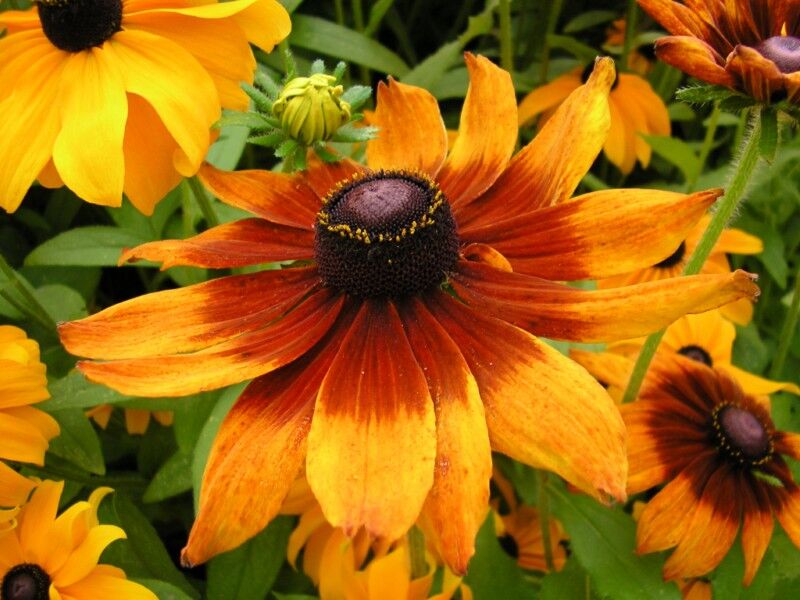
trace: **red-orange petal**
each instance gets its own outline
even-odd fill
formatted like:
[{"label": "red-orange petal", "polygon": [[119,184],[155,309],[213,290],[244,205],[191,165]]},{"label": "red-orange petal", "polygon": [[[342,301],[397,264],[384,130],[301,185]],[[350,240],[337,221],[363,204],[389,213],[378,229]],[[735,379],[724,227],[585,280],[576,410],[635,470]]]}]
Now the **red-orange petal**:
[{"label": "red-orange petal", "polygon": [[696,78],[709,83],[731,87],[736,86],[736,78],[722,66],[722,57],[709,44],[698,38],[686,36],[669,36],[657,40],[655,46],[658,58]]},{"label": "red-orange petal", "polygon": [[769,102],[774,94],[784,90],[784,76],[775,63],[766,58],[755,49],[744,45],[737,45],[727,58],[726,63],[726,68],[729,72],[734,73],[740,78],[744,89],[747,93],[762,102]]},{"label": "red-orange petal", "polygon": [[305,184],[312,189],[318,198],[323,199],[340,184],[350,179],[367,168],[347,157],[333,163],[327,163],[318,158],[315,153],[310,151],[307,158],[307,168],[303,175]]},{"label": "red-orange petal", "polygon": [[738,486],[743,505],[743,527],[741,540],[745,563],[743,586],[749,586],[756,574],[771,539],[774,526],[774,521],[769,499],[761,488],[764,484],[755,479],[750,473],[742,472],[738,478]]}]

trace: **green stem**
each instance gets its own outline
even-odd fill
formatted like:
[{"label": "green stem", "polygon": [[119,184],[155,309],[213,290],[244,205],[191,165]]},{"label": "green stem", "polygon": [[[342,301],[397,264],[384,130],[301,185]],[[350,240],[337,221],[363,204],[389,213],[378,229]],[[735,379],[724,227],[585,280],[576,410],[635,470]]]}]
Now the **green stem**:
[{"label": "green stem", "polygon": [[340,26],[345,26],[343,0],[334,0],[336,19],[337,24],[342,25]]},{"label": "green stem", "polygon": [[421,530],[415,526],[408,533],[409,556],[411,565],[411,580],[426,576],[429,570],[426,558],[425,538]]},{"label": "green stem", "polygon": [[550,4],[550,10],[548,16],[548,21],[542,53],[539,82],[542,84],[546,83],[548,74],[550,49],[547,37],[554,33],[563,5],[563,0],[553,0]]},{"label": "green stem", "polygon": [[693,176],[687,182],[687,191],[690,192],[694,191],[697,181],[705,166],[708,157],[713,146],[715,136],[721,111],[720,109],[719,102],[715,102],[713,109],[709,117],[709,122],[698,158],[698,166]]},{"label": "green stem", "polygon": [[547,473],[541,470],[536,470],[537,494],[537,507],[539,515],[543,543],[545,562],[548,572],[554,572],[554,564],[553,560],[549,522],[550,522],[549,509],[549,501],[547,483]]},{"label": "green stem", "polygon": [[[701,239],[683,270],[683,275],[694,275],[700,272],[702,267],[725,227],[737,209],[745,193],[748,184],[751,179],[759,160],[760,122],[760,109],[755,109],[751,117],[751,127],[743,142],[741,152],[734,166],[734,172],[726,193],[719,203]],[[650,335],[643,346],[635,365],[622,400],[623,403],[634,401],[637,396],[655,352],[664,334],[663,330]]]},{"label": "green stem", "polygon": [[626,15],[626,25],[623,45],[623,49],[620,62],[620,70],[628,71],[628,60],[633,44],[633,38],[635,37],[638,21],[638,9],[637,0],[628,0]]},{"label": "green stem", "polygon": [[500,37],[500,43],[501,65],[507,72],[513,72],[513,42],[511,20],[511,15],[510,0],[500,0],[499,5]]},{"label": "green stem", "polygon": [[787,317],[782,329],[778,348],[770,370],[770,379],[779,379],[783,370],[790,346],[796,331],[800,317],[800,270],[799,268],[796,277],[792,300]]},{"label": "green stem", "polygon": [[200,182],[196,177],[190,177],[187,182],[197,202],[206,222],[208,228],[216,227],[221,223],[212,205],[210,197]]},{"label": "green stem", "polygon": [[51,331],[56,329],[56,322],[50,315],[35,296],[22,281],[17,273],[7,262],[4,257],[0,254],[0,271],[8,280],[24,302],[18,302],[9,294],[4,292],[1,295],[21,312],[39,323],[46,329]]}]

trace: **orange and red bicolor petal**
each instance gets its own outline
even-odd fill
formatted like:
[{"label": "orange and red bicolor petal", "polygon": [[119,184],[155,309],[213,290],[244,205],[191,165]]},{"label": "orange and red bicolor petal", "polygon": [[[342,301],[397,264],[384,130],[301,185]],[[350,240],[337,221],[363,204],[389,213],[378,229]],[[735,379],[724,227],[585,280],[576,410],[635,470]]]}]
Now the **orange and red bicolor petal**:
[{"label": "orange and red bicolor petal", "polygon": [[554,339],[588,342],[593,341],[615,341],[642,336],[662,328],[687,313],[703,312],[743,297],[755,298],[760,293],[750,274],[740,271],[725,275],[701,275],[656,281],[620,288],[588,291],[521,274],[504,272],[487,266],[461,260],[450,280],[458,295],[474,308],[513,323],[535,334]]},{"label": "orange and red bicolor petal", "polygon": [[78,362],[78,368],[91,380],[132,396],[157,397],[181,396],[223,387],[268,373],[296,359],[305,353],[331,328],[344,303],[343,297],[325,289],[315,293],[285,316],[260,329],[253,330],[193,353],[153,356],[104,362]]},{"label": "orange and red bicolor petal", "polygon": [[447,151],[447,139],[445,127],[435,97],[426,90],[398,82],[390,78],[388,85],[382,82],[378,85],[376,109],[370,119],[370,124],[377,126],[380,131],[378,137],[367,144],[367,164],[372,169],[407,169],[421,171],[434,178],[444,162]]},{"label": "orange and red bicolor petal", "polygon": [[769,497],[762,488],[766,483],[760,481],[751,474],[742,472],[738,476],[737,491],[741,495],[743,511],[743,524],[741,541],[745,564],[743,586],[749,586],[757,571],[771,539],[774,527],[774,521]]},{"label": "orange and red bicolor petal", "polygon": [[423,520],[441,557],[453,572],[464,575],[468,562],[475,550],[475,537],[486,516],[489,497],[489,481],[492,470],[491,449],[484,410],[478,386],[458,347],[426,308],[423,300],[415,299],[402,306],[401,313],[404,326],[418,362],[423,369],[435,408],[437,448],[434,482],[423,509]]},{"label": "orange and red bicolor petal", "polygon": [[736,87],[737,79],[723,66],[724,61],[714,48],[702,40],[694,37],[684,36],[667,36],[656,41],[655,46],[658,58],[696,78],[709,83],[731,87]]},{"label": "orange and red bicolor petal", "polygon": [[689,26],[697,17],[691,14],[692,10],[688,7],[684,6],[673,0],[637,0],[639,4],[648,14],[665,28],[669,32],[675,35],[699,35],[697,29]]},{"label": "orange and red bicolor petal", "polygon": [[492,186],[505,169],[514,150],[518,134],[516,97],[510,74],[492,63],[487,58],[466,53],[465,60],[470,77],[470,85],[463,105],[458,135],[444,165],[436,178],[442,191],[449,200],[457,220],[459,210]]},{"label": "orange and red bicolor petal", "polygon": [[251,218],[217,226],[200,234],[184,240],[165,240],[146,243],[124,252],[120,258],[120,264],[142,260],[160,262],[162,270],[175,266],[191,266],[216,269],[248,266],[281,261],[312,259],[314,255],[313,245],[314,235],[313,228],[304,230],[277,224],[258,218]]},{"label": "orange and red bicolor petal", "polygon": [[[307,168],[303,175],[303,180],[307,186],[311,188],[319,199],[323,199],[340,184],[365,171],[366,167],[346,157],[333,163],[323,162],[313,151],[309,151],[307,158]],[[322,205],[319,200],[317,210]]]},{"label": "orange and red bicolor petal", "polygon": [[459,347],[477,382],[484,404],[492,448],[526,464],[554,471],[585,492],[598,499],[625,498],[624,484],[627,471],[625,452],[625,428],[618,410],[606,392],[584,369],[532,335],[505,322],[472,310],[446,294],[440,293],[426,302],[434,315]]},{"label": "orange and red bicolor petal", "polygon": [[[575,280],[600,278],[629,272],[655,264],[671,255],[722,192],[718,189],[687,195],[666,191],[626,189],[598,191],[580,196],[571,201],[479,227],[464,227],[460,234],[462,241],[487,243],[508,259],[514,271],[554,280]],[[658,237],[651,234],[655,230],[659,231]]]},{"label": "orange and red bicolor petal", "polygon": [[794,544],[800,548],[800,488],[794,482],[790,482],[789,485],[784,485],[784,488],[774,488],[771,486],[761,487],[762,491],[768,492],[773,512],[784,530]]},{"label": "orange and red bicolor petal", "polygon": [[215,439],[204,473],[198,515],[181,558],[185,565],[199,564],[220,553],[235,548],[261,531],[278,512],[305,459],[307,436],[319,387],[332,361],[344,330],[350,321],[344,313],[339,322],[312,351],[285,367],[256,379],[248,386],[227,415]]},{"label": "orange and red bicolor petal", "polygon": [[289,175],[262,170],[246,170],[231,172],[222,171],[205,162],[197,175],[204,184],[214,195],[227,204],[248,211],[270,222],[304,230],[312,230],[317,211],[321,208],[320,198],[295,175]]},{"label": "orange and red bicolor petal", "polygon": [[225,277],[187,287],[152,293],[123,302],[80,320],[64,323],[59,326],[59,334],[66,349],[76,355],[94,359],[111,360],[194,352],[234,337],[260,329],[295,305],[319,283],[316,267],[278,270],[268,270],[250,274]]},{"label": "orange and red bicolor petal", "polygon": [[423,372],[416,360],[395,307],[388,300],[366,299],[363,303],[323,382],[319,393],[309,434],[306,473],[309,483],[329,522],[352,537],[362,526],[373,537],[391,540],[401,537],[414,523],[432,486],[436,453],[436,437],[434,407]]}]

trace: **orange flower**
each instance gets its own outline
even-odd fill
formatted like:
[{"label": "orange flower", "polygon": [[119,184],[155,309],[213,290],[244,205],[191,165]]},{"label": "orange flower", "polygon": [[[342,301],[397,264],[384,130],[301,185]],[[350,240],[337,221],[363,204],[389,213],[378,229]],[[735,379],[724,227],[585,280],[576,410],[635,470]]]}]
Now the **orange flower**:
[{"label": "orange flower", "polygon": [[[141,409],[125,408],[124,411],[126,428],[129,434],[134,435],[144,434],[148,428],[152,416],[159,424],[166,426],[172,425],[174,416],[173,411],[152,411]],[[104,404],[95,407],[87,411],[85,415],[91,418],[103,429],[107,427],[114,408],[112,405]]]},{"label": "orange flower", "polygon": [[[610,129],[603,148],[607,158],[625,174],[632,172],[637,160],[644,167],[648,167],[651,156],[651,147],[641,135],[669,136],[671,129],[669,114],[664,103],[645,79],[635,74],[619,73],[609,95]],[[562,102],[576,89],[582,85],[582,80],[588,75],[588,71],[578,68],[534,90],[523,99],[519,106],[519,125],[524,125],[541,113],[539,127],[543,126]]]},{"label": "orange flower", "polygon": [[614,78],[613,62],[601,58],[592,77],[565,102],[532,143],[511,159],[517,136],[516,102],[511,77],[485,58],[466,55],[471,78],[456,143],[448,154],[445,129],[434,97],[425,90],[393,81],[379,87],[375,115],[382,137],[367,143],[367,168],[348,160],[330,165],[312,160],[307,173],[291,175],[266,171],[222,172],[206,165],[200,177],[222,200],[259,216],[219,226],[190,239],[148,243],[125,253],[123,259],[223,268],[296,260],[294,267],[226,277],[187,288],[148,294],[59,329],[69,351],[98,360],[79,363],[88,378],[134,396],[183,396],[255,378],[224,420],[207,463],[198,515],[182,560],[197,564],[254,536],[272,519],[302,466],[327,521],[351,535],[364,527],[372,537],[390,540],[402,537],[422,513],[439,554],[456,573],[464,573],[488,502],[492,449],[558,474],[597,499],[624,498],[624,428],[614,403],[587,372],[534,335],[571,340],[613,340],[646,334],[690,311],[701,311],[758,292],[748,274],[698,276],[592,293],[551,281],[607,276],[667,257],[720,191],[687,195],[649,190],[609,190],[567,201],[598,153],[608,129],[607,95]]},{"label": "orange flower", "polygon": [[787,97],[793,103],[800,101],[800,18],[796,3],[791,0],[779,0],[752,2],[748,0],[731,0],[727,2],[705,2],[689,1],[685,4],[670,0],[638,0],[640,5],[672,35],[657,40],[655,47],[658,58],[703,81],[743,91],[761,102],[777,101]]},{"label": "orange flower", "polygon": [[678,546],[664,565],[664,579],[700,577],[714,569],[732,546],[741,525],[745,562],[744,585],[750,585],[772,536],[774,514],[794,544],[800,546],[800,489],[794,481],[782,453],[800,460],[800,435],[775,430],[766,407],[754,397],[746,395],[735,381],[723,372],[682,357],[676,357],[674,366],[665,368],[663,363],[654,363],[638,401],[621,406],[630,439],[628,492],[637,493],[665,483],[665,487],[648,503],[641,515],[637,531],[637,552],[644,553],[661,551]]}]

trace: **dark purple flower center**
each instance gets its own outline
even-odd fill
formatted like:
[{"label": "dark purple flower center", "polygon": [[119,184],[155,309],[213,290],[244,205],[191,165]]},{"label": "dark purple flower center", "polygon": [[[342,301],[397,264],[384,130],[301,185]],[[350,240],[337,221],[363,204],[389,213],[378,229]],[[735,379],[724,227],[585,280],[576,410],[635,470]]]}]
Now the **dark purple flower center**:
[{"label": "dark purple flower center", "polygon": [[434,182],[422,175],[401,171],[377,171],[340,184],[326,198],[315,227],[315,256],[323,283],[357,297],[405,297],[434,287],[442,283],[457,261],[459,242],[456,227],[447,200]]},{"label": "dark purple flower center", "polygon": [[766,427],[758,417],[748,410],[732,405],[723,405],[714,413],[714,426],[721,449],[740,463],[759,464],[772,453],[772,445],[769,433]]},{"label": "dark purple flower center", "polygon": [[100,45],[121,29],[122,15],[122,0],[38,0],[38,12],[43,31],[52,44],[62,50],[69,52],[78,52]]},{"label": "dark purple flower center", "polygon": [[800,71],[800,38],[792,36],[774,36],[760,42],[755,48],[760,54],[774,63],[782,73],[792,73]]},{"label": "dark purple flower center", "polygon": [[15,566],[8,571],[3,578],[0,588],[0,599],[5,600],[47,600],[49,596],[50,576],[38,565],[26,563]]},{"label": "dark purple flower center", "polygon": [[713,361],[709,353],[704,349],[695,345],[690,345],[681,348],[678,353],[691,359],[709,366],[713,366]]},{"label": "dark purple flower center", "polygon": [[680,263],[684,256],[686,251],[686,246],[685,241],[682,241],[676,250],[671,255],[655,265],[653,266],[656,268],[664,268],[664,269],[672,267]]}]

